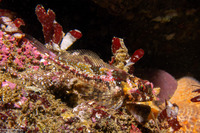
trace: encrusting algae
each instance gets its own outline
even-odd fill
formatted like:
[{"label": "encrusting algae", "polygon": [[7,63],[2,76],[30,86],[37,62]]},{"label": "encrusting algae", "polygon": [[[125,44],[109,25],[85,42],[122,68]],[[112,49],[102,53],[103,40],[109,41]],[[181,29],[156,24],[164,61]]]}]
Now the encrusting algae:
[{"label": "encrusting algae", "polygon": [[[36,7],[36,14],[42,25],[45,41],[45,46],[34,38],[24,33],[19,29],[24,23],[22,19],[18,19],[13,20],[6,16],[1,16],[0,43],[0,85],[1,83],[0,94],[1,101],[0,104],[0,131],[5,131],[9,129],[17,129],[28,132],[131,132],[157,132],[168,131],[172,132],[185,129],[184,123],[192,127],[191,123],[198,120],[193,119],[189,121],[183,121],[186,116],[181,115],[186,105],[182,107],[178,100],[173,98],[177,95],[175,93],[171,100],[166,99],[166,106],[162,109],[153,103],[158,100],[157,96],[161,88],[154,88],[152,83],[146,80],[143,80],[133,75],[131,69],[136,62],[145,55],[142,49],[137,50],[130,56],[122,38],[113,37],[112,44],[112,50],[113,56],[109,64],[102,61],[95,53],[85,50],[80,50],[66,51],[74,42],[82,36],[82,33],[77,29],[64,33],[60,24],[55,21],[55,14],[50,8],[47,12],[41,4]],[[191,107],[190,109],[199,108],[198,102],[194,103],[188,101],[184,103]],[[190,93],[192,99],[196,93]],[[167,122],[169,126],[162,126]],[[179,126],[179,119],[181,122]]]},{"label": "encrusting algae", "polygon": [[184,77],[178,80],[178,87],[174,94],[170,100],[172,103],[176,103],[177,104],[179,108],[178,119],[180,123],[182,126],[178,132],[191,132],[196,133],[200,132],[200,103],[198,102],[193,102],[190,100],[199,95],[199,93],[198,92],[194,92],[195,90],[200,89],[200,85],[199,81],[195,80],[194,78],[188,77]]}]

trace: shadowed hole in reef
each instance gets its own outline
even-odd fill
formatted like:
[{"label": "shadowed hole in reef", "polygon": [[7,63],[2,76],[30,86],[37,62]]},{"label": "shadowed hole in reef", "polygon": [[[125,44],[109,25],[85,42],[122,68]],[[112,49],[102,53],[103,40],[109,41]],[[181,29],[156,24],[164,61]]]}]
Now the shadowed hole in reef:
[{"label": "shadowed hole in reef", "polygon": [[142,130],[140,131],[143,133],[154,133],[149,129],[147,128],[140,124],[139,123],[138,128]]},{"label": "shadowed hole in reef", "polygon": [[71,107],[72,108],[78,105],[78,95],[77,95],[73,93],[66,93],[66,89],[61,87],[58,87],[52,86],[48,89],[53,91],[50,92],[55,96],[56,99],[61,99],[61,101],[67,104],[67,106]]}]

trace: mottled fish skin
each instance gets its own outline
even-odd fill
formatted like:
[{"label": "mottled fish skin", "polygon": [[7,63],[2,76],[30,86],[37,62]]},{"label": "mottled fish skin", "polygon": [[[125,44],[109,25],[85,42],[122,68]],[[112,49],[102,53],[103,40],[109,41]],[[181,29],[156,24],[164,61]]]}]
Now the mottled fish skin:
[{"label": "mottled fish skin", "polygon": [[[78,92],[84,96],[89,97],[97,101],[103,105],[110,107],[116,108],[120,107],[123,102],[125,95],[128,95],[129,100],[137,102],[148,101],[152,101],[154,96],[152,92],[153,86],[148,82],[129,74],[122,70],[103,62],[103,60],[99,58],[100,57],[93,52],[86,50],[63,51],[56,54],[48,49],[41,43],[32,37],[27,36],[27,38],[32,41],[34,46],[42,53],[47,55],[49,59],[55,63],[63,68],[63,73],[68,73],[68,75],[64,74],[67,82],[73,86]],[[80,86],[81,83],[81,88]]]},{"label": "mottled fish skin", "polygon": [[192,102],[191,99],[199,95],[199,93],[197,92],[192,92],[198,89],[197,85],[198,86],[200,87],[200,83],[196,80],[194,78],[188,77],[184,77],[178,80],[178,87],[174,94],[170,100],[172,102],[177,104],[179,108],[178,116],[177,117],[180,124],[182,126],[178,132],[182,133],[183,132],[188,132],[199,133],[200,131],[200,102]]}]

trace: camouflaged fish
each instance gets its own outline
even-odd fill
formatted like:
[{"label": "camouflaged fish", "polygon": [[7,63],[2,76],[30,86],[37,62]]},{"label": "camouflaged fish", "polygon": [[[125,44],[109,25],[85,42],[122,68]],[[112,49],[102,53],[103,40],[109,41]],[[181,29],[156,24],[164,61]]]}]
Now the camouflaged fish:
[{"label": "camouflaged fish", "polygon": [[[33,45],[42,53],[48,55],[48,58],[52,60],[63,68],[71,75],[72,79],[66,79],[70,85],[68,89],[72,88],[78,92],[81,96],[91,100],[94,100],[100,103],[101,105],[115,108],[119,108],[122,104],[125,99],[132,102],[139,102],[152,101],[154,98],[153,89],[153,85],[149,81],[143,80],[135,76],[130,74],[124,70],[118,68],[104,62],[99,56],[92,52],[87,50],[82,50],[66,51],[62,50],[55,53],[48,49],[42,44],[34,38],[27,35],[26,37],[33,42]],[[125,45],[123,47],[119,47],[118,50],[121,51]],[[129,62],[125,64],[130,64]],[[136,55],[133,56],[136,57]],[[129,56],[126,57],[129,58]],[[115,42],[117,41],[112,41]],[[117,44],[112,44],[115,45]],[[130,60],[132,59],[127,59]]]}]

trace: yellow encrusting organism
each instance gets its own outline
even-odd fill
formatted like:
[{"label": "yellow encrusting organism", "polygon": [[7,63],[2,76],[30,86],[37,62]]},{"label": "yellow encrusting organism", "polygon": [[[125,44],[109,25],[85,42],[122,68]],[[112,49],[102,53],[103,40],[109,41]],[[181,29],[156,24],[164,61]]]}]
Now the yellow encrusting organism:
[{"label": "yellow encrusting organism", "polygon": [[176,132],[188,132],[199,133],[200,131],[200,102],[191,102],[190,98],[191,99],[194,98],[194,97],[199,95],[199,93],[195,92],[191,92],[200,88],[197,87],[198,86],[200,87],[200,83],[196,80],[190,77],[184,77],[178,80],[178,85],[177,89],[174,94],[170,100],[172,103],[176,103],[178,106],[179,107],[178,120],[179,121],[181,126],[182,126],[180,130]]}]

